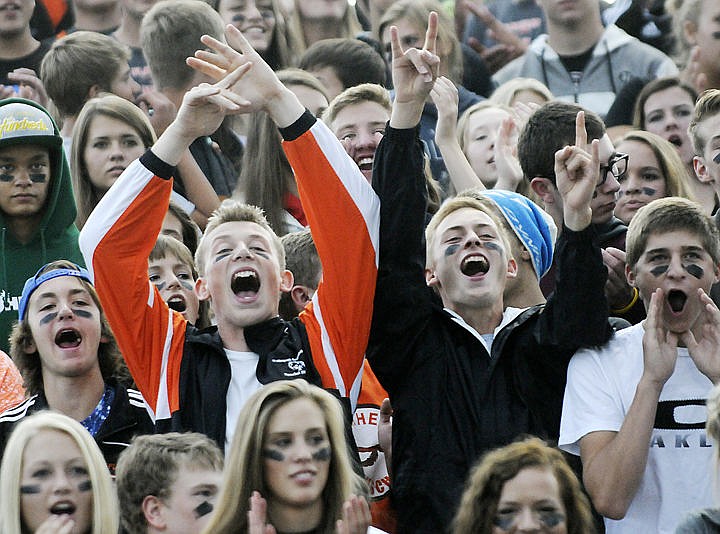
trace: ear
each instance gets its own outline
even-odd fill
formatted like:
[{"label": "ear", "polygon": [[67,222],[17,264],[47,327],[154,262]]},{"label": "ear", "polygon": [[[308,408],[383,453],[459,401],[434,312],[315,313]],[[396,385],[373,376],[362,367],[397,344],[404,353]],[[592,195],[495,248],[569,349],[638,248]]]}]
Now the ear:
[{"label": "ear", "polygon": [[714,264],[714,283],[718,283],[720,280],[720,265],[716,264]]},{"label": "ear", "polygon": [[296,285],[292,287],[290,292],[291,298],[296,309],[299,311],[303,309],[311,299],[311,294],[312,290],[306,286],[300,285]]},{"label": "ear", "polygon": [[705,163],[704,158],[700,156],[693,156],[693,167],[697,178],[700,182],[708,184],[714,182],[714,178],[710,174],[708,167]]},{"label": "ear", "polygon": [[514,258],[510,258],[508,261],[507,268],[507,273],[506,277],[509,278],[516,278],[518,269],[516,260]]},{"label": "ear", "polygon": [[543,202],[546,206],[555,202],[555,196],[554,194],[556,187],[548,178],[540,177],[535,177],[530,182],[530,186],[533,191]]},{"label": "ear", "polygon": [[636,288],[636,278],[635,274],[629,265],[626,264],[625,268],[625,272],[627,281],[630,286]]},{"label": "ear", "polygon": [[194,289],[196,294],[200,300],[210,300],[210,296],[209,292],[208,285],[204,277],[199,277],[195,283]]},{"label": "ear", "polygon": [[88,89],[87,98],[88,99],[96,97],[98,94],[102,92],[101,88],[98,84],[94,84]]},{"label": "ear", "polygon": [[425,269],[425,274],[426,282],[429,287],[433,287],[440,288],[440,282],[437,277],[435,271],[430,269]]},{"label": "ear", "polygon": [[294,277],[292,272],[286,269],[280,272],[280,292],[289,292],[293,289]]},{"label": "ear", "polygon": [[26,340],[22,347],[23,352],[27,354],[33,354],[37,352],[37,348],[35,343],[33,339],[31,338],[27,340]]},{"label": "ear", "polygon": [[146,495],[141,504],[142,511],[146,521],[147,521],[148,525],[158,530],[164,530],[166,527],[166,522],[164,516],[164,505],[158,497],[151,495]]}]

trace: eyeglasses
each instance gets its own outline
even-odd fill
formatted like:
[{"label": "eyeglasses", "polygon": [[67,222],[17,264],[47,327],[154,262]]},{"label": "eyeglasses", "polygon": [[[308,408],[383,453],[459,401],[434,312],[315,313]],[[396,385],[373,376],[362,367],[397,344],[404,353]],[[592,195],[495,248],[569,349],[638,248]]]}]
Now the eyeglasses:
[{"label": "eyeglasses", "polygon": [[617,181],[623,178],[627,171],[629,155],[627,154],[616,153],[616,154],[612,156],[607,165],[600,165],[600,180],[596,187],[603,185],[606,181],[609,173],[611,173]]}]

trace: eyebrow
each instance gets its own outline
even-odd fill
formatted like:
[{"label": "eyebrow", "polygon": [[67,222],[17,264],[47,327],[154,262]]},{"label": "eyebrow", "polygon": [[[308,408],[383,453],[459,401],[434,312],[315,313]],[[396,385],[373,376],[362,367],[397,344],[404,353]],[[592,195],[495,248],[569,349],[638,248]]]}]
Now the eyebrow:
[{"label": "eyebrow", "polygon": [[[688,245],[686,246],[681,246],[680,249],[682,252],[695,251],[705,252],[705,250],[702,246],[694,245]],[[650,254],[654,253],[667,252],[671,250],[669,247],[658,247],[660,248],[651,249],[646,251],[645,254]]]},{"label": "eyebrow", "polygon": [[[76,288],[69,291],[68,294],[74,296],[80,294],[84,294],[89,296],[89,292],[82,288]],[[39,293],[38,298],[53,298],[57,297],[57,293],[48,291],[48,292]]]},{"label": "eyebrow", "polygon": [[[355,123],[344,124],[340,125],[337,129],[338,132],[348,129],[354,129],[359,127],[359,124]],[[368,122],[368,126],[374,127],[379,126],[385,127],[387,121],[374,121],[369,123]]]}]

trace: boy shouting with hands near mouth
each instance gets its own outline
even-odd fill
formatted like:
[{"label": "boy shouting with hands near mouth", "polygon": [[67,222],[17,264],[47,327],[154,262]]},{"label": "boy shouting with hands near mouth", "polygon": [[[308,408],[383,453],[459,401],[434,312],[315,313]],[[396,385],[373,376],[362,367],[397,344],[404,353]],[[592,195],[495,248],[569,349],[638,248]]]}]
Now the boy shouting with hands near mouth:
[{"label": "boy shouting with hands near mouth", "polygon": [[670,197],[654,201],[641,209],[633,219],[627,233],[627,280],[636,288],[647,309],[647,320],[621,331],[604,348],[579,351],[570,364],[562,418],[560,447],[582,457],[584,482],[596,508],[605,518],[606,532],[611,533],[672,533],[684,512],[711,504],[713,500],[711,464],[712,450],[705,433],[705,402],[708,392],[720,377],[720,312],[708,295],[711,285],[719,280],[720,248],[718,230],[697,204],[681,198]]}]

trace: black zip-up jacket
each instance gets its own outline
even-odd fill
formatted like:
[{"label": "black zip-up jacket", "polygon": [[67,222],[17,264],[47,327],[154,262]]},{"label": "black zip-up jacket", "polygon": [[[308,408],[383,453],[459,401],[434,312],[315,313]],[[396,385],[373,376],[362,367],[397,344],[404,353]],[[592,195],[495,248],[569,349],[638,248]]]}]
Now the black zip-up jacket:
[{"label": "black zip-up jacket", "polygon": [[[121,452],[130,445],[131,439],[137,435],[150,434],[154,433],[154,425],[146,409],[142,394],[138,391],[120,386],[114,381],[107,381],[115,390],[113,402],[108,416],[101,426],[95,438],[111,473],[114,474],[118,458]],[[0,414],[0,458],[4,450],[8,439],[16,424],[24,418],[40,411],[49,409],[45,393],[41,392],[28,398],[18,405]]]},{"label": "black zip-up jacket", "polygon": [[490,355],[475,331],[445,309],[436,294],[427,286],[424,275],[425,257],[424,220],[426,197],[422,167],[422,148],[415,129],[395,130],[389,126],[375,156],[373,184],[381,199],[380,256],[372,327],[367,356],[376,375],[389,394],[393,408],[393,496],[398,515],[400,533],[440,533],[450,526],[469,470],[485,451],[508,443],[526,434],[557,438],[568,362],[578,347],[603,344],[610,336],[604,290],[606,271],[591,228],[576,233],[564,227],[557,244],[558,288],[546,304],[523,310],[506,310],[504,320],[514,316],[495,336]]}]

